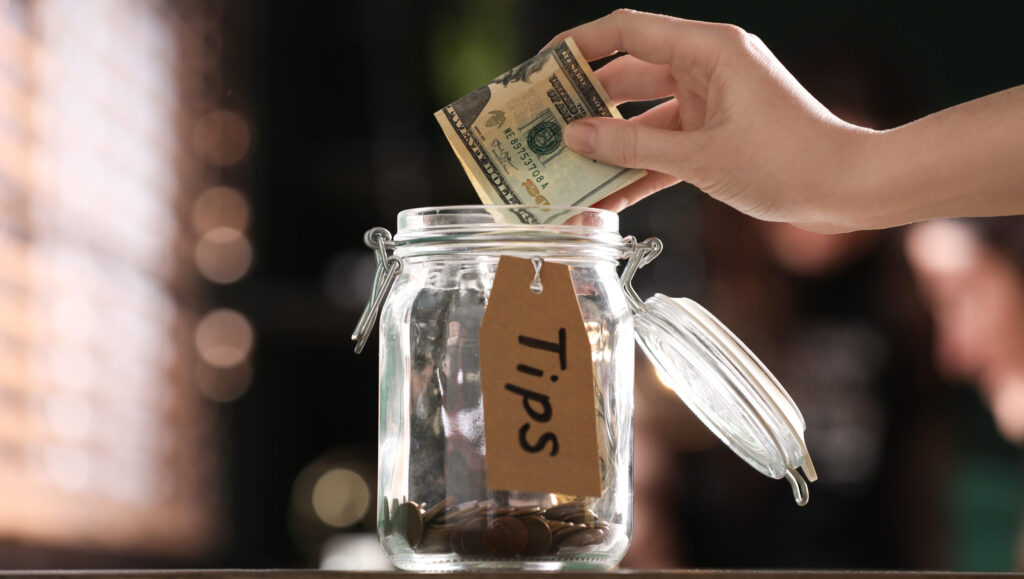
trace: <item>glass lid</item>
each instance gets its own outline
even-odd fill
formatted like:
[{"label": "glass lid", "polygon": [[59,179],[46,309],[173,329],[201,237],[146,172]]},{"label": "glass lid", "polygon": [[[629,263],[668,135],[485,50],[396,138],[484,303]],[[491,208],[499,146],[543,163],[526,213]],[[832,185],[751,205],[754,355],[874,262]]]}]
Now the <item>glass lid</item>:
[{"label": "glass lid", "polygon": [[637,341],[656,369],[661,380],[683,400],[699,419],[729,447],[754,468],[773,479],[786,478],[792,486],[796,502],[802,506],[808,499],[807,481],[815,481],[817,476],[804,442],[805,422],[795,404],[776,379],[742,342],[709,312],[692,300],[671,298],[657,294],[644,302],[644,308],[635,317]]}]

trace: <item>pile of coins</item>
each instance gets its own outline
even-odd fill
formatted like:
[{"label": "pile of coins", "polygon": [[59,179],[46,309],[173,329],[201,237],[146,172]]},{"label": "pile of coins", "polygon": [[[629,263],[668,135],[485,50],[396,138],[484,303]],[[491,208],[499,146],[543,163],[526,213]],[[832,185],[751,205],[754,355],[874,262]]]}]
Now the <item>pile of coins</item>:
[{"label": "pile of coins", "polygon": [[597,518],[594,512],[576,501],[547,508],[536,506],[500,507],[493,501],[471,501],[455,505],[454,497],[450,497],[430,507],[413,502],[399,503],[396,498],[389,507],[384,503],[384,535],[396,534],[404,538],[411,548],[422,554],[456,553],[460,555],[489,555],[498,557],[543,556],[556,553],[562,548],[578,548],[602,543],[612,528],[608,523]]}]

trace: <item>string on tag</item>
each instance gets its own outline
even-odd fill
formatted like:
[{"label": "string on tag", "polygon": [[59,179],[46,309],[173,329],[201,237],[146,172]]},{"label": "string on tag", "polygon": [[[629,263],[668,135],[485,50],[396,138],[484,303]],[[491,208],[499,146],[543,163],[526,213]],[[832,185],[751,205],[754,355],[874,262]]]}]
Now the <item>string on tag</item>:
[{"label": "string on tag", "polygon": [[540,274],[543,263],[542,258],[535,257],[530,259],[534,269],[534,276],[530,286],[531,291],[536,294],[543,292],[543,286],[540,279]]}]

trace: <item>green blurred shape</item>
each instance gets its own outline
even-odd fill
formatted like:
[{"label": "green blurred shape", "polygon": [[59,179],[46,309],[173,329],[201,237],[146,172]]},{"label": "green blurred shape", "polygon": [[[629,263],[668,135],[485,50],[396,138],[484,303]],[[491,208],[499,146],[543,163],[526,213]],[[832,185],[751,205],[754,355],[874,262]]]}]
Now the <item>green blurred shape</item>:
[{"label": "green blurred shape", "polygon": [[973,388],[962,388],[958,394],[962,399],[957,406],[957,446],[954,467],[948,486],[951,513],[952,564],[955,570],[987,572],[1012,571],[1018,536],[1024,531],[1021,527],[1024,513],[1024,452],[1004,440],[995,428],[992,416],[983,405]]},{"label": "green blurred shape", "polygon": [[523,59],[517,34],[516,4],[509,0],[495,0],[483,1],[463,0],[456,8],[447,12],[444,20],[435,27],[430,42],[430,65],[434,91],[440,107],[453,101],[492,80],[517,64]]}]

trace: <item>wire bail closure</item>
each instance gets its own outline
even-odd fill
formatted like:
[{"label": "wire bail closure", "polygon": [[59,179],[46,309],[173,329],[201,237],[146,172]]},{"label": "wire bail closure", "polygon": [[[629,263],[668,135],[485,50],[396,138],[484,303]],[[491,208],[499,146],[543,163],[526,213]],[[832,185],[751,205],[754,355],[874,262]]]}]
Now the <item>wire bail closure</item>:
[{"label": "wire bail closure", "polygon": [[650,263],[660,255],[664,247],[663,243],[659,238],[651,237],[642,242],[638,242],[635,236],[628,236],[622,240],[627,246],[625,255],[628,259],[620,278],[620,283],[625,293],[627,300],[633,313],[640,313],[646,310],[646,306],[632,286],[632,281],[636,272]]},{"label": "wire bail closure", "polygon": [[403,268],[403,263],[400,258],[388,253],[395,248],[390,231],[380,226],[369,229],[363,236],[364,244],[374,251],[376,267],[370,298],[360,317],[352,336],[352,340],[356,342],[355,353],[359,354],[363,349],[376,322],[378,312],[393,283]]},{"label": "wire bail closure", "polygon": [[[376,322],[378,313],[389,291],[403,268],[402,259],[389,253],[395,248],[391,233],[387,228],[377,226],[365,232],[363,238],[364,244],[374,251],[376,266],[375,274],[370,297],[350,338],[356,342],[355,353],[361,353]],[[628,259],[620,279],[620,284],[623,288],[628,302],[634,314],[645,310],[644,304],[632,286],[631,282],[636,272],[647,265],[660,255],[664,246],[660,239],[653,237],[639,243],[634,236],[628,236],[622,239],[625,246],[623,257]],[[538,263],[534,262],[537,278],[530,287],[540,289]]]}]

